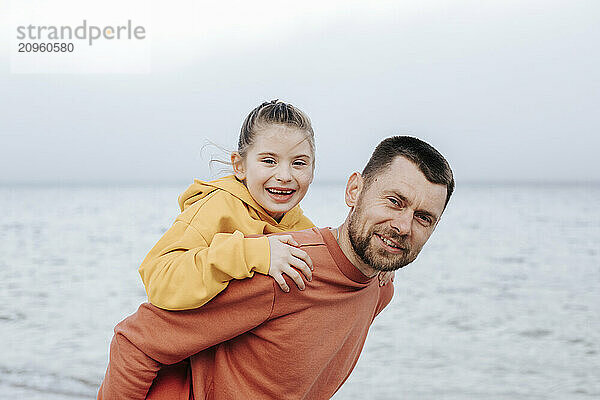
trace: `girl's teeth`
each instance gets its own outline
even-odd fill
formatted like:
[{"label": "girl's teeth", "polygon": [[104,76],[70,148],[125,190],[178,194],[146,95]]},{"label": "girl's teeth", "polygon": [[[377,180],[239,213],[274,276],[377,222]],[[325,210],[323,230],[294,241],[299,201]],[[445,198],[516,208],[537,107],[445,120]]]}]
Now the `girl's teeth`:
[{"label": "girl's teeth", "polygon": [[290,194],[294,191],[292,190],[284,191],[272,189],[266,189],[270,192],[276,194]]}]

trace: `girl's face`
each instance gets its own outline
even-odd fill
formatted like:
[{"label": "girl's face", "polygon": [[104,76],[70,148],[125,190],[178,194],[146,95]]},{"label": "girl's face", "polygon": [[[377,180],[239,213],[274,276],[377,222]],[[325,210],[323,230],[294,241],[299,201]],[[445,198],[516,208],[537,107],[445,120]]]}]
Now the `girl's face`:
[{"label": "girl's face", "polygon": [[307,134],[303,130],[277,125],[271,125],[257,133],[253,144],[249,147],[244,159],[235,151],[231,157],[235,176],[245,183],[251,195],[274,219],[278,220],[301,201],[313,179],[314,157]]}]

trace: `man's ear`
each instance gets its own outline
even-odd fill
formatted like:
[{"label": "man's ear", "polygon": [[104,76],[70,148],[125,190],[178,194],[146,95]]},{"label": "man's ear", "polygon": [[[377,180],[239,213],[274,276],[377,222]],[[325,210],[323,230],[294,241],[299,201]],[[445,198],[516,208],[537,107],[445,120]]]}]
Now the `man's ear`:
[{"label": "man's ear", "polygon": [[360,193],[363,189],[364,181],[360,173],[354,172],[349,178],[346,186],[345,195],[345,201],[348,206],[352,208],[357,204]]},{"label": "man's ear", "polygon": [[246,172],[244,160],[242,156],[237,152],[232,152],[231,157],[231,161],[234,173],[234,174],[238,180],[243,181],[245,180],[246,176]]}]

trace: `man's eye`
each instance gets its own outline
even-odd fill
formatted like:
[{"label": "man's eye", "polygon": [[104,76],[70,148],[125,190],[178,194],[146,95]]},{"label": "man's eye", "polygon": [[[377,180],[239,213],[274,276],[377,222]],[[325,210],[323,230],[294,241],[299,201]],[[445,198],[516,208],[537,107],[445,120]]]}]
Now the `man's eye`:
[{"label": "man's eye", "polygon": [[423,215],[417,215],[417,217],[421,223],[422,224],[425,226],[427,226],[431,225],[432,221],[432,220],[429,216]]},{"label": "man's eye", "polygon": [[275,160],[273,159],[263,159],[262,162],[268,164],[275,164]]},{"label": "man's eye", "polygon": [[400,202],[396,199],[392,197],[388,198],[388,200],[394,205],[398,207],[402,206],[401,205]]},{"label": "man's eye", "polygon": [[306,161],[298,160],[293,162],[293,165],[298,166],[303,166],[307,165]]}]

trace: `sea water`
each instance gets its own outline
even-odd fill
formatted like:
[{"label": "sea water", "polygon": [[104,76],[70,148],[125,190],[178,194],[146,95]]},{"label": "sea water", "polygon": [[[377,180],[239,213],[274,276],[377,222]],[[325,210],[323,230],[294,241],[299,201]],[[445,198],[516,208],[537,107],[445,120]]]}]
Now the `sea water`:
[{"label": "sea water", "polygon": [[[464,185],[460,183],[437,229],[417,260],[396,273],[394,299],[373,324],[357,367],[334,400],[370,399],[600,399],[600,185],[531,185]],[[178,216],[177,197],[186,185],[131,186],[0,186],[0,399],[94,399],[107,366],[109,345],[114,325],[135,310],[146,298],[137,270],[144,256]],[[337,226],[347,213],[341,184],[314,184],[302,204],[307,215],[319,226]],[[312,332],[316,343],[320,333]]]}]

